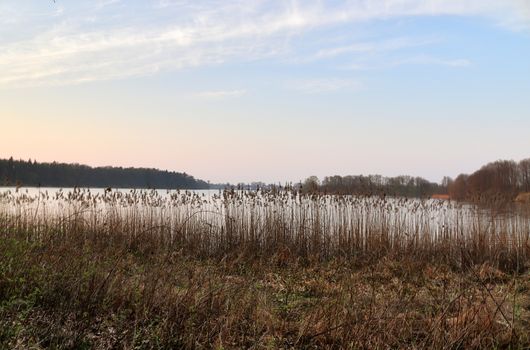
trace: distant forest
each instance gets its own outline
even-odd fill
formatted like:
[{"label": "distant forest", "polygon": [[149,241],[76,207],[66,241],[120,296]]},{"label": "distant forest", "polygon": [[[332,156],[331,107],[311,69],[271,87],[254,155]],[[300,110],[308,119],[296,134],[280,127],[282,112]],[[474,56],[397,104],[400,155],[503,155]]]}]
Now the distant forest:
[{"label": "distant forest", "polygon": [[[519,162],[502,160],[487,164],[470,175],[462,174],[453,179],[445,176],[441,183],[434,183],[420,177],[405,176],[385,177],[379,175],[329,176],[320,181],[316,176],[311,176],[297,186],[307,193],[314,193],[399,196],[404,197],[430,197],[436,194],[448,194],[452,199],[478,202],[496,200],[512,200],[521,193],[530,192],[530,158]],[[76,164],[50,163],[39,163],[35,162],[11,159],[0,159],[0,186],[57,187],[142,188],[173,189],[215,189],[234,187],[229,184],[210,184],[183,173],[144,168],[97,167]],[[264,189],[276,186],[262,183],[240,184],[238,188]]]},{"label": "distant forest", "polygon": [[521,193],[530,192],[530,157],[519,162],[503,160],[490,163],[470,175],[462,174],[449,182],[448,186],[448,190],[451,197],[458,200],[466,200],[478,202],[496,200],[511,200]]},{"label": "distant forest", "polygon": [[443,194],[447,193],[447,184],[442,184],[434,183],[420,177],[405,176],[389,177],[384,177],[380,175],[371,175],[365,176],[361,175],[349,176],[336,176],[327,176],[320,182],[318,178],[313,176],[305,180],[302,186],[303,192],[317,192],[333,194],[377,195],[385,196],[416,197],[429,197],[435,194]]},{"label": "distant forest", "polygon": [[518,194],[530,192],[530,158],[519,162],[502,160],[490,163],[470,175],[462,174],[453,179],[449,177],[444,177],[441,183],[434,183],[420,177],[403,176],[391,177],[385,177],[378,175],[358,176],[328,176],[321,181],[315,176],[310,177],[301,184],[303,191],[307,193],[317,192],[335,194],[378,195],[383,195],[407,197],[430,197],[436,194],[447,194],[451,199],[478,202],[497,200],[502,201],[511,201],[516,198]]},{"label": "distant forest", "polygon": [[48,163],[38,163],[34,161],[15,160],[11,159],[0,159],[0,186],[54,187],[61,187],[132,188],[179,189],[207,189],[211,186],[206,182],[195,178],[185,173],[163,171],[155,169],[141,168],[101,167],[92,167],[78,164]]}]

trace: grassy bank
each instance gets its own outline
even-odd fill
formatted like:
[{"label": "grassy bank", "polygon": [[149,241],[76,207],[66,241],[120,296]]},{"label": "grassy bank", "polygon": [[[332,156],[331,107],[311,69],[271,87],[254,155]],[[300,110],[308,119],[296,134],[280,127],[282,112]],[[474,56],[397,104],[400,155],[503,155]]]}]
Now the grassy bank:
[{"label": "grassy bank", "polygon": [[200,259],[160,246],[146,238],[137,246],[118,233],[112,236],[93,233],[81,239],[57,236],[41,242],[28,243],[23,236],[0,238],[0,348],[108,349],[113,348],[316,348],[440,348],[501,347],[522,348],[530,345],[530,281],[528,273],[513,273],[496,269],[486,264],[460,269],[441,263],[385,257],[375,259],[314,261],[293,256],[286,250],[267,257],[232,254],[220,259]]}]

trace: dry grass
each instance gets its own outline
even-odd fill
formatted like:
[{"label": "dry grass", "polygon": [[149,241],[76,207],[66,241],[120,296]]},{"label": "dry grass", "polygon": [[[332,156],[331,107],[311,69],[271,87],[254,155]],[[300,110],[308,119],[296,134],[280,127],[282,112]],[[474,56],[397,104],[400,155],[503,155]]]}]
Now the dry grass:
[{"label": "dry grass", "polygon": [[[367,202],[345,197],[304,196],[295,206],[286,193],[248,194],[224,193],[215,205],[203,198],[188,194],[180,194],[167,201],[154,194],[138,193],[131,195],[105,194],[97,198],[78,193],[63,201],[69,205],[53,207],[41,198],[4,196],[0,211],[0,348],[123,349],[181,348],[522,348],[530,346],[530,276],[527,271],[529,226],[525,218],[491,219],[494,224],[484,227],[480,220],[469,222],[460,214],[437,235],[437,231],[427,224],[439,203],[430,201],[421,203],[395,202],[411,211],[401,215],[389,215],[398,204],[371,199]],[[493,231],[496,239],[488,237]]]}]

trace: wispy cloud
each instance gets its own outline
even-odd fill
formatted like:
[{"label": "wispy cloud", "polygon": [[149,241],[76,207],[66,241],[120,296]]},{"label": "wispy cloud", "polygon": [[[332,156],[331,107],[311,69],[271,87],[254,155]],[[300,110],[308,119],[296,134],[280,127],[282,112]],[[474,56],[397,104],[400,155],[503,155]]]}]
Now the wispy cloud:
[{"label": "wispy cloud", "polygon": [[[94,3],[63,3],[60,8],[46,2],[33,11],[21,4],[0,5],[0,32],[13,32],[19,27],[16,41],[6,36],[0,37],[0,86],[8,87],[47,84],[67,84],[145,75],[197,66],[261,59],[289,54],[297,56],[296,48],[291,42],[293,36],[300,38],[312,31],[332,26],[407,16],[458,15],[487,17],[511,26],[529,25],[530,11],[527,0],[448,0],[444,1],[406,0],[358,0],[326,2],[321,0],[287,1],[259,0],[161,0],[156,2],[101,0]],[[320,50],[310,55],[317,59],[329,58],[348,53],[362,53],[386,50],[395,50],[427,43],[413,39],[404,38],[377,42],[365,42]],[[447,65],[465,65],[464,61],[447,62]]]},{"label": "wispy cloud", "polygon": [[467,67],[472,65],[471,61],[467,59],[444,59],[426,55],[421,55],[398,60],[390,64],[394,66],[405,65],[436,65],[452,67],[457,68]]},{"label": "wispy cloud", "polygon": [[357,53],[376,53],[399,50],[401,49],[429,45],[436,43],[439,40],[431,39],[403,38],[395,38],[382,41],[365,42],[355,43],[350,45],[328,48],[320,50],[313,56],[313,59],[327,59],[346,54]]},{"label": "wispy cloud", "polygon": [[96,0],[95,8],[99,10],[100,10],[108,6],[119,3],[122,1],[120,0],[98,0],[97,2]]},{"label": "wispy cloud", "polygon": [[[427,38],[397,37],[383,40],[362,41],[343,45],[326,47],[318,50],[313,55],[306,55],[300,58],[295,59],[295,63],[311,63],[319,61],[333,61],[338,58],[342,60],[349,60],[354,62],[347,65],[341,63],[338,67],[350,70],[365,70],[382,68],[386,68],[396,64],[389,61],[389,54],[397,52],[421,48],[421,47],[432,46],[441,42],[443,40],[433,37]],[[422,61],[418,60],[417,64],[427,64],[426,60]],[[382,59],[385,63],[377,62]],[[408,64],[413,64],[412,59]]]},{"label": "wispy cloud", "polygon": [[361,82],[343,79],[309,79],[307,80],[301,80],[289,82],[286,86],[290,89],[304,94],[317,94],[335,92],[341,90],[346,90],[355,91],[359,90],[362,86]]},{"label": "wispy cloud", "polygon": [[194,95],[195,96],[199,98],[209,99],[213,99],[217,100],[219,99],[234,98],[240,97],[246,94],[247,92],[246,90],[242,89],[238,90],[226,90],[206,91],[200,92]]},{"label": "wispy cloud", "polygon": [[370,61],[366,60],[360,62],[356,62],[341,66],[342,70],[360,71],[377,70],[388,69],[397,67],[410,65],[419,66],[443,66],[453,68],[464,68],[472,66],[473,64],[471,60],[463,58],[452,58],[452,59],[436,57],[431,55],[418,55],[408,56],[401,58],[392,58],[373,60]]}]

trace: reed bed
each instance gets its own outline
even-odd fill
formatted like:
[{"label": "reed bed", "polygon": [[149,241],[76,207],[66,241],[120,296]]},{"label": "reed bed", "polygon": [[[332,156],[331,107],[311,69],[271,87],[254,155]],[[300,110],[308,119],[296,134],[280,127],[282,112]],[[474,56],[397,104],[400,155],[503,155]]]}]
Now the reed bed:
[{"label": "reed bed", "polygon": [[182,249],[191,255],[206,257],[223,256],[235,251],[258,255],[268,255],[282,249],[299,258],[326,260],[337,257],[390,256],[411,255],[424,258],[441,259],[450,264],[480,263],[487,262],[504,269],[523,269],[530,253],[530,217],[524,205],[508,212],[482,208],[456,202],[399,198],[340,196],[301,193],[293,191],[225,191],[200,193],[185,191],[100,191],[94,194],[89,190],[74,189],[68,192],[59,191],[50,194],[46,190],[35,194],[7,191],[0,196],[0,230],[5,233],[25,232],[28,241],[46,239],[52,236],[99,234],[111,236],[120,231],[132,241],[147,234],[169,249]]},{"label": "reed bed", "polygon": [[530,215],[527,207],[483,208],[449,201],[305,194],[293,190],[196,192],[183,191],[13,190],[0,193],[0,348],[122,348],[126,349],[185,348],[466,348],[499,347],[523,348],[530,345],[530,288],[529,261]]}]

